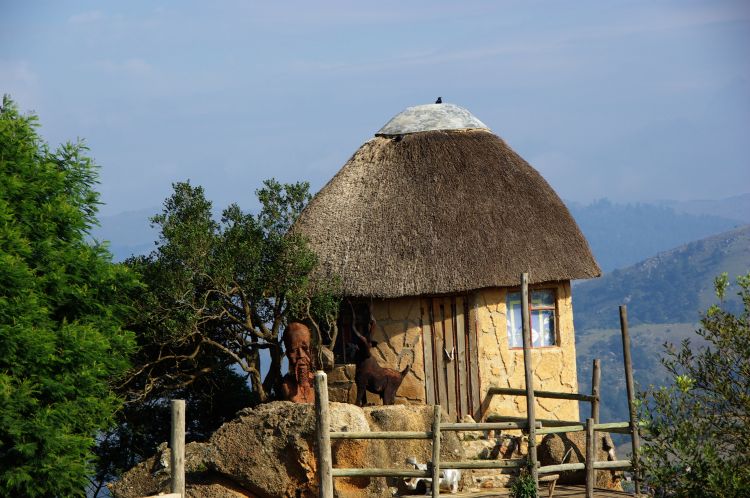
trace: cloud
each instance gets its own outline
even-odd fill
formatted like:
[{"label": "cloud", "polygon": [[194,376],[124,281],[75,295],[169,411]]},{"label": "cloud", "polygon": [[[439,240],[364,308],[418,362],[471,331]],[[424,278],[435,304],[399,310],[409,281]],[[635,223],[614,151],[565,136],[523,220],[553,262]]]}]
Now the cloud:
[{"label": "cloud", "polygon": [[84,24],[93,23],[98,21],[104,19],[104,15],[101,11],[95,10],[97,11],[88,11],[73,15],[68,18],[68,22],[72,24]]}]

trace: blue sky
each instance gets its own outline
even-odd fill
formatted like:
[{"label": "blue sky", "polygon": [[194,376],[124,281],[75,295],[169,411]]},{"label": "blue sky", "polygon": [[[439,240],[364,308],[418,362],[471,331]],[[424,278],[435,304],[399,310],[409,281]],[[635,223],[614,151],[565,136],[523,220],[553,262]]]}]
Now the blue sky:
[{"label": "blue sky", "polygon": [[0,0],[0,93],[10,93],[22,109],[35,111],[41,118],[43,134],[51,144],[84,137],[101,168],[102,215],[159,206],[171,190],[171,183],[188,179],[203,186],[220,208],[232,201],[253,209],[255,189],[271,175],[283,181],[310,180],[315,191],[331,178],[357,148],[403,107],[432,102],[437,97],[468,108],[541,172],[563,198],[585,202],[604,197],[619,201],[720,198],[750,191],[750,3],[725,1],[427,2],[360,2],[20,1]]}]

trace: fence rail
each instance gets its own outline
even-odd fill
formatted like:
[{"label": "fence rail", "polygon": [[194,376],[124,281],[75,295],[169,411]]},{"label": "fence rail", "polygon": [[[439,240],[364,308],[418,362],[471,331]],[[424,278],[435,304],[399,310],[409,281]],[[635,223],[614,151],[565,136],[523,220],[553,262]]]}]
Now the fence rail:
[{"label": "fence rail", "polygon": [[[540,398],[572,400],[588,402],[592,402],[598,399],[598,397],[594,395],[583,394],[579,393],[571,393],[548,391],[544,391],[534,390],[534,396]],[[526,396],[526,389],[490,387],[488,390],[488,395],[511,395]]]},{"label": "fence rail", "polygon": [[[594,430],[599,432],[620,433],[628,434],[630,431],[630,422],[616,422],[614,423],[606,423],[594,424]],[[537,430],[537,434],[551,434],[571,432],[579,432],[585,430],[585,424],[574,424],[576,425],[571,425],[552,427],[547,427]]]},{"label": "fence rail", "polygon": [[431,477],[432,475],[431,471],[427,470],[419,470],[384,468],[367,468],[363,469],[355,468],[332,468],[332,477],[403,477],[407,478],[414,477]]},{"label": "fence rail", "polygon": [[430,431],[403,431],[401,432],[330,432],[329,435],[330,439],[416,439],[421,440],[432,439],[434,434]]}]

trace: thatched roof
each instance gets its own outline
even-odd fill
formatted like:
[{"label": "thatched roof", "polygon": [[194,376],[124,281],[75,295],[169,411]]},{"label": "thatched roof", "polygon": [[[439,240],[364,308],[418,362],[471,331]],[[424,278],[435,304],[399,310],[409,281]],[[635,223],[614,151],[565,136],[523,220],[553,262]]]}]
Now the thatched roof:
[{"label": "thatched roof", "polygon": [[501,139],[486,129],[434,130],[377,136],[364,144],[306,207],[295,224],[294,231],[305,235],[320,259],[320,275],[339,275],[345,294],[351,296],[390,297],[453,293],[489,287],[518,285],[521,272],[528,272],[532,283],[597,277],[600,271],[581,232],[566,207],[540,174],[518,155]]}]

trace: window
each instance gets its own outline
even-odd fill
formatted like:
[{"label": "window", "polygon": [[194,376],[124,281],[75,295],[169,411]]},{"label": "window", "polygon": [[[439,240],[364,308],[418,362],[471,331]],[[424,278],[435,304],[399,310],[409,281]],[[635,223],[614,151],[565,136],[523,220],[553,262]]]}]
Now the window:
[{"label": "window", "polygon": [[[540,290],[531,290],[529,307],[531,327],[532,347],[548,347],[556,345],[555,316],[555,291],[551,289],[544,289]],[[521,292],[509,292],[507,296],[507,329],[509,348],[523,348],[522,326]]]}]

